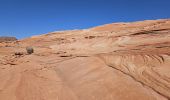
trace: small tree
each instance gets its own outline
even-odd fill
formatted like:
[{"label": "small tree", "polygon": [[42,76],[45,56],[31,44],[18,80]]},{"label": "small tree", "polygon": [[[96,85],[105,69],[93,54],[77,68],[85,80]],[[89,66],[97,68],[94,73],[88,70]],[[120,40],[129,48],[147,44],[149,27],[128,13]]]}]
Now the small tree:
[{"label": "small tree", "polygon": [[30,54],[34,53],[34,51],[33,47],[26,47],[26,50],[28,54]]}]

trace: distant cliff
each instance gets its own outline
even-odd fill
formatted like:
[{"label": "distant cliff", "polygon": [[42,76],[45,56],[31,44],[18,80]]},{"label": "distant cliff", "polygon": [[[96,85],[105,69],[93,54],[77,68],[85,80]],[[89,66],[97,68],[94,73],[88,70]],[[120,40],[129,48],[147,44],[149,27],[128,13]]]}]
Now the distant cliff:
[{"label": "distant cliff", "polygon": [[16,41],[18,39],[16,37],[12,37],[0,36],[0,42],[12,41]]}]

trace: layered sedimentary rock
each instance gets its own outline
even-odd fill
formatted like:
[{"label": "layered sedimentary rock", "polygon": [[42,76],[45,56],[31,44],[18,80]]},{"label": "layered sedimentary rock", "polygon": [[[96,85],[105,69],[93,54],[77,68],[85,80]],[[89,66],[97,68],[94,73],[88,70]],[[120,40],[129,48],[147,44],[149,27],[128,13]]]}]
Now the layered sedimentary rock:
[{"label": "layered sedimentary rock", "polygon": [[[11,44],[7,43],[4,45],[11,45],[7,47],[1,44],[0,49],[0,100],[73,100],[170,100],[170,55],[170,19],[165,19],[163,20],[150,20],[128,23],[115,23],[82,30],[77,30],[54,32],[17,41]],[[34,53],[30,55],[17,56],[13,54],[16,52],[26,52],[25,48],[29,46],[34,47]]]},{"label": "layered sedimentary rock", "polygon": [[0,36],[0,42],[5,42],[12,41],[16,41],[18,39],[14,37],[10,37]]}]

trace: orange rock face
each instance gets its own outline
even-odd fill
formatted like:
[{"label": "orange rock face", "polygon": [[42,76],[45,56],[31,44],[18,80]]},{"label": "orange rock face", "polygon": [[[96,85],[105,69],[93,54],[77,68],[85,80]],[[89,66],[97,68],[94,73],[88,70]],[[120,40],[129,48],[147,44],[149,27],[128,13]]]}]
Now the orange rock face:
[{"label": "orange rock face", "polygon": [[[17,41],[18,42],[0,43],[0,100],[169,100],[170,98],[170,19],[165,19],[163,20],[151,20],[129,23],[114,23],[83,30],[62,31],[54,32]],[[34,53],[30,55],[24,54],[20,56],[15,55],[15,52],[26,52],[25,48],[29,46],[34,47]]]}]

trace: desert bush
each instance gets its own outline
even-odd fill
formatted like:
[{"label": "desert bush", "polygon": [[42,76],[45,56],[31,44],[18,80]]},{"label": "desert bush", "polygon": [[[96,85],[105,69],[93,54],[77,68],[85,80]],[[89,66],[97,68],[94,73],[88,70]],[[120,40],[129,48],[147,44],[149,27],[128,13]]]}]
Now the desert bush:
[{"label": "desert bush", "polygon": [[34,51],[33,47],[26,47],[26,50],[28,54],[30,54],[34,53]]}]

